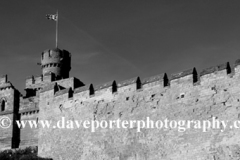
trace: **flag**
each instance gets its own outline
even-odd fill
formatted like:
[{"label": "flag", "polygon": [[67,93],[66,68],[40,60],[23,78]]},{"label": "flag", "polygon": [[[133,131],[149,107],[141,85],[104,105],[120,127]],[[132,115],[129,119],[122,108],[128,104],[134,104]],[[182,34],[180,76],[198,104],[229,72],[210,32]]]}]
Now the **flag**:
[{"label": "flag", "polygon": [[56,48],[58,48],[58,12],[57,10],[56,14],[48,14],[47,13],[46,18],[50,20],[56,21]]},{"label": "flag", "polygon": [[46,17],[47,19],[57,21],[58,19],[58,15],[56,14],[47,14]]}]

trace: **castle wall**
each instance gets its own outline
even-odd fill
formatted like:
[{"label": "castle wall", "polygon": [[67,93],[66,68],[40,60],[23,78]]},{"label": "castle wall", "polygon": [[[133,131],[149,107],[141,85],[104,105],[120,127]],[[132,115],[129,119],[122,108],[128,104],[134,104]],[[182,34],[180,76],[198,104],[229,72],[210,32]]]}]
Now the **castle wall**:
[{"label": "castle wall", "polygon": [[7,81],[3,82],[2,80],[2,83],[0,85],[0,107],[1,108],[2,101],[4,100],[5,102],[5,110],[3,111],[0,108],[0,113],[0,119],[5,118],[6,120],[6,117],[10,119],[12,121],[10,122],[8,121],[4,122],[4,124],[8,122],[12,124],[9,128],[4,128],[0,127],[0,150],[9,149],[18,147],[19,139],[19,132],[16,126],[13,122],[18,119],[18,115],[17,113],[19,106],[19,96],[18,91],[12,88],[11,84],[6,82]]},{"label": "castle wall", "polygon": [[[11,149],[12,147],[12,140],[13,128],[10,127],[10,128],[5,129],[1,128],[0,131],[0,150]],[[0,115],[0,119],[1,118],[4,116],[4,117],[8,117],[12,122],[14,118],[14,115],[12,114],[4,114],[6,115]]]},{"label": "castle wall", "polygon": [[[34,126],[31,128],[30,129],[30,125],[26,125],[26,127],[20,129],[20,142],[19,147],[22,148],[32,146],[37,146],[38,144],[38,130],[37,126],[32,125]],[[33,111],[25,112],[20,113],[21,119],[21,121],[37,121],[38,117],[38,110]]]},{"label": "castle wall", "polygon": [[[55,74],[48,74],[43,76],[43,78],[39,77],[31,77],[26,80],[26,88],[30,89],[41,88],[47,88],[47,86],[54,86],[55,82],[60,88],[75,88],[83,85],[83,83],[79,80],[73,77],[72,78],[64,79],[56,81],[53,79],[54,75]],[[38,120],[39,106],[39,94],[40,90],[36,90],[37,93],[32,96],[29,94],[30,96],[25,97],[21,99],[20,104],[19,112],[20,118],[23,121],[34,121]],[[24,127],[20,128],[20,142],[19,147],[36,146],[37,146],[38,140],[38,128],[35,127],[31,128],[27,123],[26,127]],[[40,79],[42,80],[40,82],[39,78]],[[29,92],[31,91],[27,91],[27,93]]]},{"label": "castle wall", "polygon": [[[32,121],[37,121],[38,117],[39,109],[38,105],[39,103],[39,97],[35,96],[36,97],[25,98],[21,99],[19,113],[21,121],[29,121],[34,122]],[[19,147],[22,148],[30,146],[37,146],[38,140],[38,128],[34,126],[31,128],[30,129],[30,125],[26,124],[26,126],[20,128],[20,142]]]},{"label": "castle wall", "polygon": [[[237,60],[232,70],[228,63],[203,70],[199,77],[194,70],[189,70],[169,76],[169,81],[164,75],[160,75],[142,80],[136,78],[118,84],[117,91],[112,93],[113,89],[111,85],[102,85],[105,87],[92,87],[96,90],[92,93],[90,85],[75,89],[73,97],[69,96],[69,90],[56,92],[50,89],[40,93],[39,114],[39,120],[52,120],[53,123],[65,117],[66,120],[117,120],[118,118],[122,120],[146,120],[146,116],[153,120],[163,120],[166,118],[169,120],[211,120],[212,116],[220,120],[238,120],[240,117],[240,67]],[[198,129],[190,129],[183,132],[178,132],[177,129],[141,129],[141,132],[137,132],[136,128],[128,129],[97,129],[95,133],[83,128],[73,129],[41,128],[40,126],[38,136],[39,155],[45,157],[51,157],[55,159],[66,159],[71,160],[80,159],[89,160],[93,159],[104,160],[167,160],[190,160],[194,159],[199,160],[236,160],[240,158],[239,152],[240,146],[240,130],[227,128],[223,133],[217,129],[209,129],[206,133]]]}]

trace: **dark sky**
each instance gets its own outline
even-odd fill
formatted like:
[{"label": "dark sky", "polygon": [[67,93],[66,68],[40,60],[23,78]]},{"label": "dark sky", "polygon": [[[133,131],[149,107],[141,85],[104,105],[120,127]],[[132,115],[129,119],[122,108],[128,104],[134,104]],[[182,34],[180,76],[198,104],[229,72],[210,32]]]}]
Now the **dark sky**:
[{"label": "dark sky", "polygon": [[200,71],[207,67],[223,63],[228,61],[233,62],[240,57],[240,0],[234,0],[147,0],[33,0],[1,0],[0,5],[0,46],[1,50],[0,67],[0,74],[8,74],[9,79],[21,92],[25,86],[25,77],[32,75],[41,75],[41,70],[37,63],[40,62],[40,53],[46,49],[50,49],[55,47],[55,22],[46,19],[44,15],[54,13],[58,8],[59,14],[59,48],[67,50],[72,53],[72,69],[70,75],[79,78],[86,84],[90,83],[99,84],[113,80],[120,81],[134,77],[139,76],[143,78],[166,72],[170,74],[195,67]]}]

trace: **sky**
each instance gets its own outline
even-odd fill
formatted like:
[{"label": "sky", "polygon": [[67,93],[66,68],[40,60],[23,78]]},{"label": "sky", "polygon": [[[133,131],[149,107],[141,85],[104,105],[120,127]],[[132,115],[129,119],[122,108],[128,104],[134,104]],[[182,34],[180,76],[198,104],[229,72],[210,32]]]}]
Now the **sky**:
[{"label": "sky", "polygon": [[1,0],[0,5],[0,75],[7,74],[10,82],[24,94],[25,82],[26,77],[32,75],[37,76],[41,74],[41,68],[36,64],[40,62],[41,53],[45,50],[55,48],[55,22],[46,19],[46,14],[54,14],[58,9],[59,17],[59,32],[58,39],[59,43],[58,48],[68,50],[72,55],[72,68],[70,76],[78,78],[86,84],[92,83],[96,85],[115,80],[118,82],[138,76],[144,78],[167,72],[168,75],[196,67],[198,72],[206,68],[227,62],[234,63],[240,56],[240,0],[20,0]]}]

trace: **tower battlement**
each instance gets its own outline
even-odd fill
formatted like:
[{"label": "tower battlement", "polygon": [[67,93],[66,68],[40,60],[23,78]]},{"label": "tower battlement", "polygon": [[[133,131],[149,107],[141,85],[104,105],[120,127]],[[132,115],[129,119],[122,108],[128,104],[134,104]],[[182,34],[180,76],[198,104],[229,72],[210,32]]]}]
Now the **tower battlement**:
[{"label": "tower battlement", "polygon": [[69,72],[71,69],[71,55],[68,51],[64,50],[61,50],[57,48],[56,49],[52,49],[46,50],[42,53],[41,60],[42,74],[44,75],[48,73],[53,73],[55,74],[57,79],[65,78],[69,78]]},{"label": "tower battlement", "polygon": [[37,88],[38,85],[40,88],[40,84],[45,83],[47,83],[52,82],[56,80],[56,75],[53,73],[47,73],[44,75],[34,76],[30,76],[26,78],[26,88]]}]

